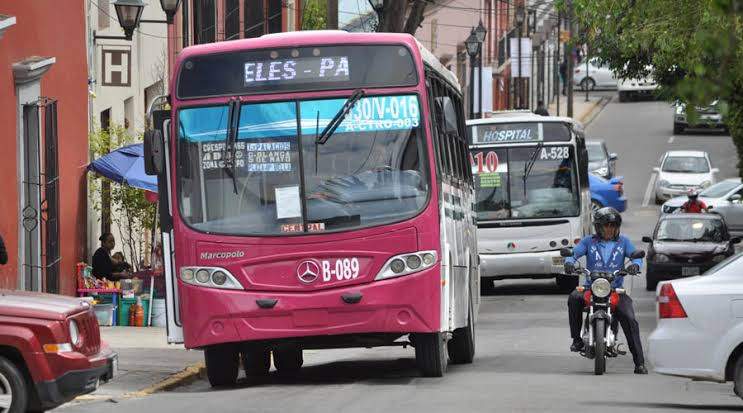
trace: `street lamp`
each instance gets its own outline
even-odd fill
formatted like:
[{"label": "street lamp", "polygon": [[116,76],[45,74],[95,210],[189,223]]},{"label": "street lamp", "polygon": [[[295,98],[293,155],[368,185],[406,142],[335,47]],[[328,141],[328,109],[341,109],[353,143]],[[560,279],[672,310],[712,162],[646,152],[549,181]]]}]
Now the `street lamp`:
[{"label": "street lamp", "polygon": [[481,19],[478,25],[474,32],[478,41],[480,44],[478,60],[478,69],[479,73],[478,82],[478,89],[479,93],[478,98],[478,117],[482,117],[482,111],[483,89],[482,85],[483,83],[483,71],[482,62],[483,58],[482,45],[485,39],[487,34],[487,30],[484,26]]},{"label": "street lamp", "polygon": [[469,36],[465,41],[466,50],[470,58],[470,118],[473,118],[474,112],[474,76],[475,58],[480,52],[481,47],[482,43],[477,38],[476,30],[473,28]]},{"label": "street lamp", "polygon": [[178,9],[181,0],[160,0],[161,6],[166,15],[166,20],[168,24],[172,24],[176,13]]},{"label": "street lamp", "polygon": [[131,41],[134,29],[138,27],[140,23],[153,23],[172,24],[176,13],[180,4],[180,0],[160,0],[161,7],[166,15],[166,20],[151,20],[141,19],[141,17],[145,4],[142,0],[116,0],[113,4],[115,8],[119,24],[124,32],[125,36],[105,36],[94,34],[94,40],[99,39],[126,40]]},{"label": "street lamp", "polygon": [[519,5],[516,11],[515,17],[518,28],[518,70],[517,75],[518,102],[517,109],[521,109],[522,105],[522,91],[522,61],[521,63],[522,58],[521,41],[523,34],[523,25],[525,18],[525,10],[523,5]]}]

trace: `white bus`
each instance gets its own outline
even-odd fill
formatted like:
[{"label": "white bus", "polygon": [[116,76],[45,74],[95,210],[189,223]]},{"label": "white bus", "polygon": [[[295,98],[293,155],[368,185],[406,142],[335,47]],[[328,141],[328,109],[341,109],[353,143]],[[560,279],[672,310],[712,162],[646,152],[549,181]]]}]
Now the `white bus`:
[{"label": "white bus", "polygon": [[587,166],[588,161],[583,128],[579,123],[569,118],[540,116],[522,113],[512,113],[485,119],[467,121],[471,165],[477,192],[476,199],[478,246],[481,262],[481,285],[484,293],[492,288],[494,280],[514,278],[555,278],[561,289],[570,290],[577,285],[578,277],[564,275],[563,260],[559,252],[561,248],[576,245],[583,236],[591,232],[591,208]]}]

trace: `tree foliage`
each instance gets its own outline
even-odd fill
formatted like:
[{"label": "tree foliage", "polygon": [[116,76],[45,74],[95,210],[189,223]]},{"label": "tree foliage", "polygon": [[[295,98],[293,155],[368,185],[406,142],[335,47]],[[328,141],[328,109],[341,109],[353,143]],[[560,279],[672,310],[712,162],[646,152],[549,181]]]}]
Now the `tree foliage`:
[{"label": "tree foliage", "polygon": [[424,19],[424,13],[430,0],[384,0],[382,13],[376,29],[377,32],[402,32],[414,35]]},{"label": "tree foliage", "polygon": [[304,0],[301,19],[301,30],[322,30],[326,28],[327,4],[327,0]]},{"label": "tree foliage", "polygon": [[[597,56],[624,78],[636,78],[651,74],[660,85],[663,96],[670,100],[679,99],[689,104],[690,116],[695,117],[694,106],[705,106],[719,98],[723,113],[738,151],[739,159],[743,160],[743,49],[741,16],[743,12],[743,0],[573,0],[577,21],[586,42],[590,43]],[[738,161],[739,172],[743,175],[743,161]]]},{"label": "tree foliage", "polygon": [[[146,241],[144,235],[146,231],[152,229],[156,218],[156,205],[150,203],[145,199],[143,190],[112,182],[111,187],[112,217],[118,231],[119,238],[124,244],[122,249],[127,260],[136,270],[145,256],[145,249]],[[126,129],[119,125],[111,125],[108,130],[102,129],[96,129],[89,133],[89,146],[92,158],[96,159],[116,149],[142,140],[142,136],[131,136]],[[89,178],[89,195],[95,210],[101,213],[101,180],[106,178],[90,173]]]}]

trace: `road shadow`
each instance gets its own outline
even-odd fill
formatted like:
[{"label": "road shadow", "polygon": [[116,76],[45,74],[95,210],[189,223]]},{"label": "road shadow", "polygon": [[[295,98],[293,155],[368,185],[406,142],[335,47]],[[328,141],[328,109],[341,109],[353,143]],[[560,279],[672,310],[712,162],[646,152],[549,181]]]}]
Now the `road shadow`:
[{"label": "road shadow", "polygon": [[560,295],[567,296],[567,292],[560,289],[553,279],[544,280],[534,279],[526,279],[522,280],[495,280],[493,286],[483,291],[483,296],[498,296],[521,295]]},{"label": "road shadow", "polygon": [[704,405],[673,403],[650,403],[621,401],[585,401],[581,403],[592,406],[603,405],[610,407],[625,407],[635,409],[667,409],[673,411],[733,411],[738,412],[743,411],[743,405]]}]

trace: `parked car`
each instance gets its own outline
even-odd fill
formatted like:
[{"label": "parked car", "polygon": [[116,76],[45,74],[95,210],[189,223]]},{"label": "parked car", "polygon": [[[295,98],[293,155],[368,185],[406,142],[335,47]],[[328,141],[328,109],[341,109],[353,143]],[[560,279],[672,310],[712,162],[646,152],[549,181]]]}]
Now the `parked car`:
[{"label": "parked car", "polygon": [[616,161],[618,157],[616,153],[609,153],[607,149],[605,141],[601,140],[587,140],[586,143],[588,154],[588,171],[606,179],[610,179],[615,175],[616,167]]},{"label": "parked car", "polygon": [[727,132],[727,126],[723,117],[719,110],[719,101],[713,101],[710,105],[703,107],[696,107],[697,118],[695,123],[691,124],[687,116],[687,105],[681,101],[674,104],[673,129],[673,134],[682,134],[686,128],[704,128],[721,130]]},{"label": "parked car", "polygon": [[589,173],[589,185],[591,196],[592,209],[595,211],[603,207],[612,207],[616,209],[620,212],[624,212],[628,203],[624,196],[623,185],[623,177],[615,177],[609,180],[605,179],[594,174]]},{"label": "parked car", "polygon": [[724,220],[717,214],[693,214],[679,213],[675,214],[661,215],[652,237],[646,236],[642,238],[643,242],[649,243],[647,256],[646,287],[648,291],[655,290],[659,281],[699,275],[735,253],[734,244],[740,243],[740,238],[731,238]]},{"label": "parked car", "polygon": [[[740,201],[740,196],[743,196],[743,184],[740,178],[731,178],[720,181],[714,184],[700,192],[699,199],[705,203],[709,207],[716,209],[724,205],[731,205],[736,201]],[[662,213],[674,213],[688,200],[688,196],[684,195],[672,198],[664,203],[661,208]],[[736,232],[733,224],[726,218],[729,229],[732,233]]]},{"label": "parked car", "polygon": [[599,63],[598,59],[594,58],[589,60],[587,66],[585,61],[575,65],[573,77],[574,84],[583,90],[606,89],[614,89],[617,85],[617,79],[613,71],[607,65],[603,65]]},{"label": "parked car", "polygon": [[648,355],[656,373],[719,383],[734,382],[733,390],[739,396],[743,396],[743,323],[743,255],[739,253],[714,267],[701,276],[661,283],[658,289],[657,326],[648,339],[649,348]]},{"label": "parked car", "polygon": [[719,170],[712,167],[708,154],[702,151],[668,151],[659,160],[659,167],[655,167],[654,171],[658,173],[655,188],[655,196],[657,205],[676,196],[688,194],[689,190],[703,190],[715,183],[715,177]]},{"label": "parked car", "polygon": [[617,84],[618,96],[620,102],[623,102],[640,97],[654,97],[659,85],[655,82],[651,76],[640,79],[620,79]]},{"label": "parked car", "polygon": [[109,381],[117,372],[118,356],[101,340],[97,318],[90,304],[80,299],[40,293],[0,290],[0,411],[19,412],[49,410],[80,395],[94,391],[101,381]]}]

